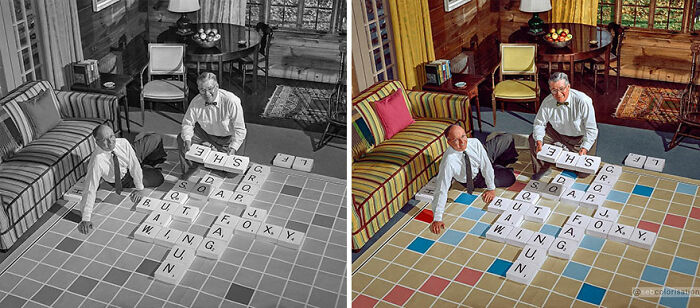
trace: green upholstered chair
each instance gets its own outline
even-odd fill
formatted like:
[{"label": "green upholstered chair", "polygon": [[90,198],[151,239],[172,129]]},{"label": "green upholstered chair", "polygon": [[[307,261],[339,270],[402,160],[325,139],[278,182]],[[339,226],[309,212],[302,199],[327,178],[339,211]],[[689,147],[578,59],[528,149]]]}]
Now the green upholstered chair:
[{"label": "green upholstered chair", "polygon": [[[529,44],[502,43],[500,46],[501,61],[492,72],[492,94],[493,124],[496,125],[496,101],[509,102],[535,102],[535,111],[537,111],[539,106],[539,94],[538,77],[536,61],[537,49],[536,45]],[[498,82],[496,82],[496,72],[498,72]]]}]

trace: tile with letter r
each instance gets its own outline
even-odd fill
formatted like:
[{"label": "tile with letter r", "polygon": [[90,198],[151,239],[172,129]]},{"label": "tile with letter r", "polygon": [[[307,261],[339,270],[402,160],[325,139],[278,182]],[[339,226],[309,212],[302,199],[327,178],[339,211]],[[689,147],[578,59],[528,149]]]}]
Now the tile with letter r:
[{"label": "tile with letter r", "polygon": [[682,291],[667,287],[664,287],[663,293],[659,302],[661,305],[674,308],[688,307],[689,295],[688,290]]},{"label": "tile with letter r", "polygon": [[642,196],[649,197],[652,195],[654,188],[652,187],[636,184],[632,192],[634,194],[640,195]]},{"label": "tile with letter r", "polygon": [[476,201],[477,195],[475,195],[469,194],[465,192],[466,193],[461,193],[460,196],[457,197],[454,202],[470,205],[472,204],[475,199]]},{"label": "tile with letter r", "polygon": [[433,245],[434,241],[420,237],[417,237],[408,245],[407,249],[409,249],[422,254],[424,253]]},{"label": "tile with letter r", "polygon": [[445,231],[445,232],[438,240],[438,241],[452,245],[457,246],[462,240],[466,235],[466,233],[464,232],[449,229]]},{"label": "tile with letter r", "polygon": [[606,290],[602,288],[591,285],[587,283],[583,283],[576,298],[583,301],[596,305],[600,305],[605,294]]},{"label": "tile with letter r", "polygon": [[671,268],[671,270],[675,271],[693,276],[695,276],[696,271],[698,266],[698,263],[699,262],[675,256]]},{"label": "tile with letter r", "polygon": [[469,233],[477,236],[484,237],[487,231],[490,227],[490,225],[482,222],[477,222],[472,228],[469,232]]},{"label": "tile with letter r", "polygon": [[540,230],[540,232],[545,234],[550,235],[556,238],[558,235],[561,229],[561,227],[556,226],[548,224],[543,224],[543,225]]},{"label": "tile with letter r", "polygon": [[630,194],[620,191],[615,190],[611,190],[607,197],[607,201],[608,200],[620,203],[626,203],[628,199]]},{"label": "tile with letter r", "polygon": [[645,281],[655,283],[660,285],[664,285],[668,274],[668,269],[665,269],[650,265],[646,265],[644,269],[642,274],[641,279]]},{"label": "tile with letter r", "polygon": [[502,259],[496,258],[489,268],[488,268],[487,272],[504,277],[506,276],[506,273],[513,263]]},{"label": "tile with letter r", "polygon": [[475,207],[468,207],[463,213],[461,216],[462,217],[473,220],[477,221],[487,212],[483,210]]},{"label": "tile with letter r", "polygon": [[587,275],[590,269],[590,266],[576,262],[570,261],[567,265],[562,274],[563,276],[577,280],[583,281]]},{"label": "tile with letter r", "polygon": [[597,252],[600,251],[600,250],[605,242],[605,239],[600,238],[586,234],[580,244],[580,247],[586,248]]},{"label": "tile with letter r", "polygon": [[698,187],[699,186],[695,185],[679,182],[676,188],[676,192],[678,192],[691,195],[695,195]]}]

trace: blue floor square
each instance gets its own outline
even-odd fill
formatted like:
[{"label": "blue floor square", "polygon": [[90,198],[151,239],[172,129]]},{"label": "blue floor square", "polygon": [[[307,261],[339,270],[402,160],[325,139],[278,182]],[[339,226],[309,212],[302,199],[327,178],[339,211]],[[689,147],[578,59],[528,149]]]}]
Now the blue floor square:
[{"label": "blue floor square", "polygon": [[420,237],[418,237],[413,241],[411,242],[407,248],[414,251],[422,254],[424,253],[433,245],[434,241]]},{"label": "blue floor square", "polygon": [[487,271],[490,273],[498,275],[505,277],[506,273],[512,264],[512,262],[496,258]]},{"label": "blue floor square", "polygon": [[625,204],[630,194],[620,191],[615,190],[611,190],[607,198],[607,200],[608,200]]},{"label": "blue floor square", "polygon": [[680,183],[680,181],[677,185],[676,192],[679,192],[691,195],[695,195],[698,187],[699,186],[685,183]]},{"label": "blue floor square", "polygon": [[571,178],[575,179],[577,178],[577,174],[573,171],[567,170],[563,170],[565,171],[562,171],[561,175]]},{"label": "blue floor square", "polygon": [[605,289],[588,284],[584,283],[581,288],[576,298],[583,301],[596,305],[600,305],[605,294]]},{"label": "blue floor square", "polygon": [[687,294],[687,292],[682,293],[677,290],[672,288],[664,287],[664,291],[659,302],[659,304],[670,307],[674,308],[678,307],[679,308],[684,307],[688,307],[689,295],[684,296],[680,294]]},{"label": "blue floor square", "polygon": [[638,184],[637,186],[636,184],[632,192],[634,194],[649,197],[651,196],[654,189],[654,188],[648,186],[640,185]]},{"label": "blue floor square", "polygon": [[588,184],[580,183],[576,182],[570,187],[573,189],[584,191],[586,191],[587,190],[589,186]]},{"label": "blue floor square", "polygon": [[477,197],[477,195],[474,195],[466,193],[461,193],[460,196],[455,199],[455,202],[465,204],[470,206]]},{"label": "blue floor square", "polygon": [[449,244],[457,246],[467,234],[464,232],[453,230],[446,230],[446,232],[440,237],[438,241]]},{"label": "blue floor square", "polygon": [[669,270],[649,265],[646,265],[645,269],[644,269],[642,274],[641,279],[645,281],[655,283],[660,285],[664,285]]},{"label": "blue floor square", "polygon": [[590,270],[590,266],[576,262],[570,260],[562,274],[562,275],[569,278],[581,281],[583,281]]},{"label": "blue floor square", "polygon": [[589,235],[584,235],[584,237],[582,241],[581,242],[580,247],[581,247],[598,252],[602,247],[605,241],[605,239],[604,239]]},{"label": "blue floor square", "polygon": [[553,237],[557,237],[561,229],[561,227],[556,226],[548,224],[545,224],[541,227],[540,232],[542,233],[553,236]]},{"label": "blue floor square", "polygon": [[676,256],[671,267],[672,270],[683,273],[693,276],[695,276],[696,270],[697,270],[698,262],[682,258]]},{"label": "blue floor square", "polygon": [[470,233],[484,238],[487,231],[490,227],[490,225],[482,222],[477,222],[475,226],[468,232]]},{"label": "blue floor square", "polygon": [[468,207],[465,211],[461,216],[462,217],[469,219],[478,221],[486,212],[486,211],[480,209],[475,207]]}]

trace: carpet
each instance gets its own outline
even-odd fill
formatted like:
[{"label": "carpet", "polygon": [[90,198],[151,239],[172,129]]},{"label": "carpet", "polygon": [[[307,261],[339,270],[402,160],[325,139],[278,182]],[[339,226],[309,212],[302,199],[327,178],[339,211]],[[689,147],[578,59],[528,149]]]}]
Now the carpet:
[{"label": "carpet", "polygon": [[263,118],[274,118],[291,119],[310,124],[324,122],[327,113],[328,105],[328,97],[332,94],[332,89],[328,89],[305,87],[295,87],[278,84],[276,88],[265,107],[264,111],[260,116]]},{"label": "carpet", "polygon": [[680,103],[680,98],[684,89],[672,89],[652,87],[647,87],[634,85],[630,85],[619,103],[613,116],[617,118],[644,120],[660,123],[674,123],[678,122]]}]

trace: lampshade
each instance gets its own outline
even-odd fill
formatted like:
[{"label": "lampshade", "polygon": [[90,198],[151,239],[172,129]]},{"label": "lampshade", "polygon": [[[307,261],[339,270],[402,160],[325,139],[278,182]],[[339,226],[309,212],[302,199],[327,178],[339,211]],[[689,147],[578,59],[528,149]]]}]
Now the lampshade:
[{"label": "lampshade", "polygon": [[171,0],[168,7],[168,11],[176,13],[187,13],[196,11],[200,9],[199,0]]},{"label": "lampshade", "polygon": [[548,11],[552,9],[550,0],[521,0],[520,6],[519,10],[525,12],[532,13],[536,13]]}]

